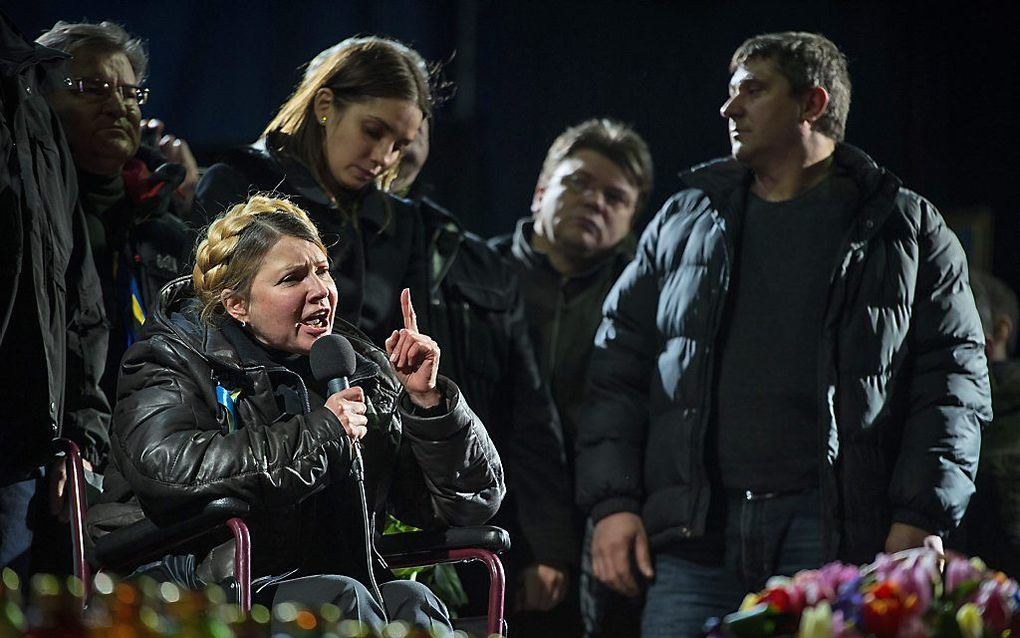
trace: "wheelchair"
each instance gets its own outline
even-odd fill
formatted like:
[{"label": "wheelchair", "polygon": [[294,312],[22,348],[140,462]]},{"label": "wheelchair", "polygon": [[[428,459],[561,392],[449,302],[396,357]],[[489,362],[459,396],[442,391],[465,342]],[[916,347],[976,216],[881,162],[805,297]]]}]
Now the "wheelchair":
[{"label": "wheelchair", "polygon": [[[162,557],[178,547],[211,534],[230,532],[234,542],[233,578],[237,588],[237,600],[244,611],[250,610],[252,602],[251,555],[251,539],[243,518],[249,513],[249,505],[236,498],[221,498],[208,503],[199,513],[165,526],[158,526],[149,519],[143,519],[99,538],[90,554],[86,557],[85,526],[86,500],[84,470],[78,446],[68,439],[57,439],[56,444],[69,461],[66,495],[70,504],[70,528],[74,576],[80,579],[83,585],[82,612],[87,604],[94,574],[102,570],[127,574],[139,566]],[[473,526],[379,536],[375,540],[376,546],[389,566],[395,568],[415,567],[434,564],[479,561],[486,567],[489,577],[487,616],[480,618],[462,618],[455,621],[456,627],[477,635],[508,635],[504,616],[505,576],[499,555],[510,548],[509,534],[503,529],[492,526]]]}]

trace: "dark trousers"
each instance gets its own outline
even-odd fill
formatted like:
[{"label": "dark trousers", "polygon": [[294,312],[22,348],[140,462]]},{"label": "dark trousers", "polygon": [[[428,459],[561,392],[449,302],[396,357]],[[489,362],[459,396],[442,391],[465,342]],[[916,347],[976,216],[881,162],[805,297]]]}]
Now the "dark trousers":
[{"label": "dark trousers", "polygon": [[[272,593],[272,605],[293,602],[312,610],[317,610],[324,604],[332,604],[338,607],[344,619],[358,621],[367,625],[377,632],[381,631],[388,622],[400,621],[412,626],[417,626],[444,634],[453,631],[447,608],[425,585],[414,581],[398,580],[382,583],[379,588],[383,599],[385,610],[378,603],[363,584],[349,577],[337,575],[315,575],[284,581],[274,585],[275,592],[260,591],[257,598],[268,598],[267,594]],[[270,632],[274,635],[287,633],[288,628],[274,613]]]},{"label": "dark trousers", "polygon": [[37,479],[31,478],[0,486],[0,568],[8,567],[14,570],[22,579],[26,579],[30,572],[30,553],[33,537],[33,532],[30,520],[30,507],[36,492]]},{"label": "dark trousers", "polygon": [[642,625],[642,635],[648,638],[698,636],[703,633],[704,622],[711,617],[723,616],[737,610],[746,593],[761,590],[771,575],[792,575],[798,571],[820,567],[824,559],[824,543],[821,516],[822,511],[819,491],[815,489],[799,493],[749,498],[735,493],[727,498],[724,553],[721,565],[708,565],[687,560],[667,551],[658,552],[654,558],[655,577],[648,590]]}]

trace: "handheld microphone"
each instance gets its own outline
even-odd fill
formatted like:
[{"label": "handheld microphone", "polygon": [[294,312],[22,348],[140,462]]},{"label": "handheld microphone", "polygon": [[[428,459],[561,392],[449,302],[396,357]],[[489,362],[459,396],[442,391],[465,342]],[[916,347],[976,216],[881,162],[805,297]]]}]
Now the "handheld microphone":
[{"label": "handheld microphone", "polygon": [[[356,370],[356,356],[353,348],[348,339],[340,335],[328,334],[317,339],[312,345],[309,355],[309,361],[313,376],[319,381],[327,381],[328,394],[332,395],[350,387],[349,376]],[[354,456],[354,470],[357,478],[361,480],[364,473],[360,442],[355,440],[352,445]]]},{"label": "handheld microphone", "polygon": [[350,387],[348,378],[356,369],[356,359],[354,350],[348,339],[340,335],[330,334],[319,338],[313,343],[309,355],[310,367],[315,378],[321,382],[326,380],[329,396]]}]

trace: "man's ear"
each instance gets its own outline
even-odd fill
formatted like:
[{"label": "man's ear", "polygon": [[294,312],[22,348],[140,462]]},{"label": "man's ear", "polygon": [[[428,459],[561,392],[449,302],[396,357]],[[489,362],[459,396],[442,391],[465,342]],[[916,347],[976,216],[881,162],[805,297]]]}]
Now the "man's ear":
[{"label": "man's ear", "polygon": [[541,206],[543,196],[546,189],[545,185],[537,185],[533,195],[533,199],[531,205],[531,210],[533,214],[537,214]]},{"label": "man's ear", "polygon": [[248,303],[238,294],[230,289],[224,289],[220,295],[220,299],[227,313],[232,317],[239,322],[245,323],[249,321]]},{"label": "man's ear", "polygon": [[328,118],[332,111],[334,94],[331,89],[323,87],[317,90],[313,99],[313,109],[316,119],[319,124],[323,124],[322,120],[324,117]]},{"label": "man's ear", "polygon": [[814,87],[807,90],[802,101],[802,119],[812,126],[821,116],[827,112],[829,101],[829,94],[823,87]]}]

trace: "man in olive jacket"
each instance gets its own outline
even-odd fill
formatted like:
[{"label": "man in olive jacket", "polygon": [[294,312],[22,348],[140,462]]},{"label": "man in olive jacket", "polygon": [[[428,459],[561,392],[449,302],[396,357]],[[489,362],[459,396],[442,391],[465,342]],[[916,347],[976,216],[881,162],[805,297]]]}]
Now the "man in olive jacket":
[{"label": "man in olive jacket", "polygon": [[[604,118],[584,121],[563,131],[550,146],[538,178],[531,207],[532,217],[520,220],[514,233],[491,241],[519,273],[528,326],[540,369],[548,382],[562,422],[569,464],[573,470],[573,445],[582,423],[577,420],[577,409],[584,404],[584,380],[600,318],[599,310],[609,290],[632,256],[635,242],[632,232],[634,220],[647,201],[653,182],[653,163],[647,144],[633,128],[615,120]],[[572,589],[566,602],[551,614],[533,618],[533,625],[512,624],[521,634],[572,636],[582,632],[586,638],[606,635],[621,638],[638,634],[635,618],[639,616],[640,600],[625,601],[593,579],[583,549],[579,590]],[[578,534],[590,539],[584,512],[573,512]],[[578,606],[581,613],[582,629],[576,619]]]},{"label": "man in olive jacket", "polygon": [[[430,268],[429,301],[421,315],[427,333],[443,347],[441,373],[456,382],[481,420],[499,452],[506,472],[507,494],[491,524],[507,528],[513,545],[503,558],[507,573],[508,622],[511,627],[520,628],[519,617],[548,610],[561,603],[566,593],[569,571],[576,571],[579,553],[573,525],[573,494],[566,465],[562,428],[546,383],[541,379],[526,322],[517,274],[501,255],[477,236],[466,230],[455,216],[430,198],[418,177],[429,155],[432,122],[424,121],[415,140],[403,150],[398,174],[390,188],[417,205],[428,242],[425,252]],[[489,577],[480,570],[461,571],[469,596],[473,589],[484,593]],[[485,596],[470,601],[468,609],[488,604]]]},{"label": "man in olive jacket", "polygon": [[649,580],[642,630],[645,636],[697,635],[705,618],[735,610],[745,592],[762,586],[769,575],[818,566],[835,557],[862,563],[880,552],[932,544],[958,524],[972,493],[982,425],[991,415],[983,335],[969,288],[965,254],[935,208],[860,151],[842,143],[851,90],[844,56],[829,40],[811,33],[777,33],[751,38],[733,54],[729,98],[720,109],[729,126],[732,157],[700,166],[682,176],[688,187],[670,199],[644,232],[636,255],[607,298],[592,363],[587,404],[578,439],[578,499],[596,521],[592,554],[596,577],[617,590],[634,594]]}]

